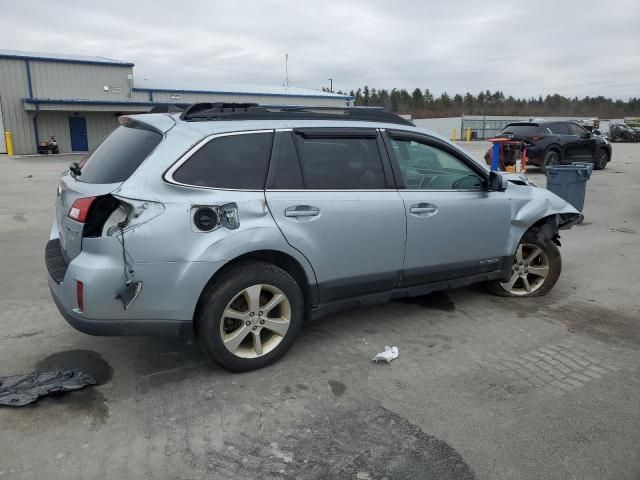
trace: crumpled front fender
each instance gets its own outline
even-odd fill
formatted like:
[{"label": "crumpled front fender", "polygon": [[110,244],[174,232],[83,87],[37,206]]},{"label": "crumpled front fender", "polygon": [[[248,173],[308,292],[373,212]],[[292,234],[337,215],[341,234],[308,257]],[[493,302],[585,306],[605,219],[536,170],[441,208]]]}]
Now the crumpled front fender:
[{"label": "crumpled front fender", "polygon": [[567,202],[548,190],[529,186],[510,185],[509,192],[514,191],[511,196],[512,202],[512,223],[516,225],[523,224],[528,225],[532,225],[541,219],[556,214],[569,214],[580,215],[580,212]]},{"label": "crumpled front fender", "polygon": [[510,179],[506,192],[509,196],[511,207],[511,221],[512,225],[510,242],[513,252],[526,231],[536,224],[542,223],[541,233],[558,243],[558,230],[568,228],[579,221],[582,217],[581,213],[564,200],[548,190],[534,186],[523,176],[519,176],[517,184]]}]

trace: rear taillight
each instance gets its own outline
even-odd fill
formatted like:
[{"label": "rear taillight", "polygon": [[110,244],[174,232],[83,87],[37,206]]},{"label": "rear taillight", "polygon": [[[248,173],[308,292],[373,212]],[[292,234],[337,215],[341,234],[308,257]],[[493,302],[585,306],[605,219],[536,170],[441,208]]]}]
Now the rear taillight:
[{"label": "rear taillight", "polygon": [[96,197],[86,197],[84,198],[79,198],[74,201],[68,213],[69,217],[81,223],[85,223],[91,207],[93,203],[96,199]]},{"label": "rear taillight", "polygon": [[536,135],[531,137],[530,136],[530,140],[535,141],[539,141],[545,138],[543,135]]},{"label": "rear taillight", "polygon": [[81,312],[85,311],[84,310],[84,300],[83,296],[84,292],[83,284],[82,282],[77,280],[76,283],[77,302],[78,310]]}]

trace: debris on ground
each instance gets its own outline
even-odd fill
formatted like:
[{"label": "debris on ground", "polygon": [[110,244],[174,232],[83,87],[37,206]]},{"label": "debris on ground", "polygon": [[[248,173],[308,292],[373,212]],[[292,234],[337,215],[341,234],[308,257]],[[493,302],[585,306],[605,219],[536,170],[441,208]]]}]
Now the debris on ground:
[{"label": "debris on ground", "polygon": [[385,350],[375,355],[372,360],[376,362],[381,361],[385,361],[389,363],[394,359],[398,357],[399,353],[398,347],[394,347],[384,346]]},{"label": "debris on ground", "polygon": [[93,385],[97,383],[95,379],[89,374],[79,370],[58,370],[49,372],[36,372],[25,375],[21,375],[5,377],[0,377],[0,405],[11,406],[23,406],[36,401],[39,397],[54,393],[69,391],[80,389],[88,385]]}]

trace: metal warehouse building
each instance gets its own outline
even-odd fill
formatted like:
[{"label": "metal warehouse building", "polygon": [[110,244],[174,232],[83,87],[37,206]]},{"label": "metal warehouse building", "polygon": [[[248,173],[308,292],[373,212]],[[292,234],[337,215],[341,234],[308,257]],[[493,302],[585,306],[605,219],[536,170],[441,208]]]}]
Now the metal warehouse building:
[{"label": "metal warehouse building", "polygon": [[[265,87],[224,87],[173,85],[134,78],[133,63],[101,57],[95,57],[0,50],[0,132],[11,131],[15,154],[37,154],[37,143],[54,135],[62,152],[81,152],[93,149],[118,125],[118,116],[128,113],[144,113],[159,105],[204,102],[250,102],[265,105],[338,106],[350,105],[351,97],[332,93],[287,86]],[[0,135],[0,153],[7,153],[4,135]]]}]

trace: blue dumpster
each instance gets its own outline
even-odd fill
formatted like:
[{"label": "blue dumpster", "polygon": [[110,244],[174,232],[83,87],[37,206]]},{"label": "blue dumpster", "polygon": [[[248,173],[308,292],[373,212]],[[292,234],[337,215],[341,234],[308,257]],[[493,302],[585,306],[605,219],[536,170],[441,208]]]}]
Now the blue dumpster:
[{"label": "blue dumpster", "polygon": [[575,162],[577,163],[570,165],[559,165],[551,166],[546,169],[547,181],[547,189],[551,191],[569,203],[580,212],[583,212],[586,190],[586,184],[590,177],[593,168],[593,164]]}]

